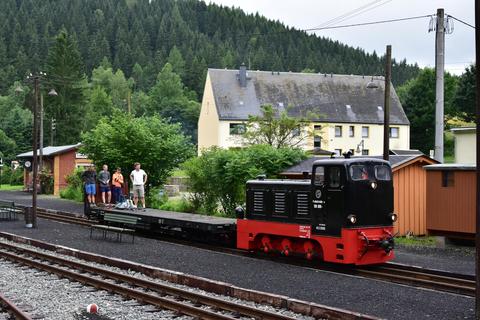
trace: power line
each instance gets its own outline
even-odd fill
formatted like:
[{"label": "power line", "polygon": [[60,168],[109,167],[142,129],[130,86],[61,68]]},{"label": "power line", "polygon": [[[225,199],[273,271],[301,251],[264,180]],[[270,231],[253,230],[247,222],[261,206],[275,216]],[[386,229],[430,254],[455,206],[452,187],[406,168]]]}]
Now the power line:
[{"label": "power line", "polygon": [[384,0],[375,0],[373,1],[368,3],[364,5],[352,10],[345,13],[341,15],[324,22],[321,24],[315,27],[316,28],[325,27],[333,24],[339,22],[337,20],[345,18],[373,5],[379,2]]},{"label": "power line", "polygon": [[383,20],[368,22],[352,24],[336,26],[324,27],[318,28],[314,28],[299,30],[302,31],[317,31],[329,29],[334,29],[352,27],[362,26],[369,25],[380,24],[396,22],[425,18],[433,16],[431,14],[429,15],[415,16],[403,18],[391,19],[387,20]]},{"label": "power line", "polygon": [[472,28],[475,29],[475,26],[472,25],[466,22],[451,15],[446,15],[449,17],[450,17],[455,20]]},{"label": "power line", "polygon": [[332,26],[331,25],[349,20],[357,16],[365,13],[372,10],[384,5],[385,5],[392,1],[393,0],[387,0],[386,2],[380,3],[372,7],[368,8],[364,9],[366,10],[361,10],[358,12],[352,15],[346,17],[339,20],[334,23],[328,25],[328,26]]}]

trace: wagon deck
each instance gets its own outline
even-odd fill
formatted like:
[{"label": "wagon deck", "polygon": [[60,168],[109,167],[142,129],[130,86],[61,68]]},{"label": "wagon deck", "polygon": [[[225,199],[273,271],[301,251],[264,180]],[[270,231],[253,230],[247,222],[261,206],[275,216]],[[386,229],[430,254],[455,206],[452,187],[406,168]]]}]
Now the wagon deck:
[{"label": "wagon deck", "polygon": [[177,228],[189,230],[207,231],[213,233],[224,233],[227,231],[232,231],[236,229],[236,219],[225,218],[188,213],[166,211],[154,209],[138,210],[130,210],[98,208],[90,208],[91,214],[101,218],[107,213],[112,213],[122,215],[134,216],[138,218],[136,226],[139,228],[147,230],[154,230],[159,226],[165,228]]}]

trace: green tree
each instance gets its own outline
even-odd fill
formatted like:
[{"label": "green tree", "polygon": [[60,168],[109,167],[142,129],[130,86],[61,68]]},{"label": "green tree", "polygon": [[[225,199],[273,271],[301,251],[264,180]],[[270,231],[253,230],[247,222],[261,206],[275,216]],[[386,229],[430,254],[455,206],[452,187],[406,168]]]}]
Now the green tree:
[{"label": "green tree", "polygon": [[301,146],[312,133],[310,129],[310,122],[307,117],[293,117],[288,115],[289,107],[284,110],[280,110],[270,105],[265,105],[261,107],[261,115],[249,116],[248,120],[245,124],[245,131],[240,133],[247,145],[267,144],[276,148],[295,147]]},{"label": "green tree", "polygon": [[15,141],[11,139],[1,130],[0,131],[0,156],[5,162],[9,162],[15,158],[15,155],[16,145]]},{"label": "green tree", "polygon": [[170,124],[158,116],[135,118],[131,115],[116,111],[112,117],[101,119],[95,128],[82,135],[83,146],[81,151],[94,161],[97,166],[107,164],[111,167],[120,167],[129,174],[135,162],[140,162],[149,177],[149,183],[154,186],[160,186],[170,174],[173,169],[193,155],[193,148],[186,137],[181,133],[180,126],[175,124]]},{"label": "green tree", "polygon": [[193,193],[192,198],[196,211],[200,210],[210,214],[217,212],[220,205],[222,213],[233,217],[235,207],[245,202],[245,183],[259,174],[266,174],[268,178],[273,178],[284,169],[306,158],[305,153],[299,149],[289,148],[277,148],[267,145],[257,145],[238,150],[232,149],[228,150],[217,148],[212,148],[204,151],[201,156],[188,160],[183,166],[189,178],[190,187]]},{"label": "green tree", "polygon": [[183,84],[179,75],[174,72],[171,65],[167,63],[157,77],[157,82],[152,88],[149,95],[149,103],[148,114],[158,114],[165,118],[169,118],[172,123],[181,123],[185,133],[196,140],[196,136],[197,124],[200,111],[200,104],[190,96]]},{"label": "green tree", "polygon": [[84,118],[85,122],[84,129],[89,130],[95,127],[101,118],[110,116],[113,114],[114,110],[112,99],[103,87],[97,86],[87,92],[87,102],[86,109],[87,111]]},{"label": "green tree", "polygon": [[466,68],[464,73],[460,76],[454,102],[457,110],[459,111],[460,115],[465,121],[470,122],[475,121],[476,107],[476,65],[472,65]]},{"label": "green tree", "polygon": [[[418,149],[427,154],[434,148],[435,112],[435,74],[434,69],[426,68],[415,78],[410,80],[403,86],[396,89],[407,116],[410,121],[411,143],[411,148]],[[456,114],[456,110],[453,101],[454,101],[457,79],[448,73],[445,73],[445,93],[444,97],[445,105],[445,113],[446,117],[450,117]]]},{"label": "green tree", "polygon": [[123,71],[119,69],[114,72],[112,68],[103,64],[98,67],[92,71],[92,85],[101,87],[111,96],[112,100],[114,106],[118,108],[126,111],[126,101],[128,93],[131,89],[131,84],[125,77]]},{"label": "green tree", "polygon": [[171,49],[171,50],[167,59],[167,61],[172,67],[173,72],[177,73],[183,80],[183,78],[185,74],[185,61],[183,58],[182,54],[179,49],[175,46]]},{"label": "green tree", "polygon": [[57,144],[65,144],[78,143],[83,123],[82,119],[84,112],[84,102],[85,100],[84,91],[87,84],[82,59],[78,50],[77,45],[72,36],[68,34],[66,30],[62,30],[55,38],[55,42],[49,51],[46,68],[48,85],[56,90],[58,94],[57,98],[47,96],[45,106],[45,112],[48,118],[55,118],[57,123],[56,138]]}]

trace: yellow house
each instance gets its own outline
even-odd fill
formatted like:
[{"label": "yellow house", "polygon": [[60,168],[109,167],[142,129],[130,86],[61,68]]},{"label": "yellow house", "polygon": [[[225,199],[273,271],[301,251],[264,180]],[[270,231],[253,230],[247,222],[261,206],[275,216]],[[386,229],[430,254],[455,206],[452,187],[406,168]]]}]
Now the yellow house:
[{"label": "yellow house", "polygon": [[[208,69],[198,127],[198,143],[199,153],[206,148],[217,146],[224,148],[241,147],[244,143],[241,133],[245,128],[244,123],[250,115],[261,115],[261,105],[270,104],[281,111],[288,107],[288,111],[291,116],[304,116],[308,114],[317,114],[319,119],[312,119],[311,128],[315,135],[303,142],[302,147],[306,150],[320,148],[332,151],[339,154],[351,150],[357,155],[379,155],[383,153],[384,83],[383,78],[374,78],[375,85],[367,85],[372,81],[372,77],[360,76],[282,72],[248,71],[243,64],[239,70]],[[410,132],[410,125],[395,90],[391,89],[390,131],[390,149],[409,150]]]},{"label": "yellow house", "polygon": [[455,163],[470,164],[476,164],[476,127],[462,127],[460,128],[452,128],[451,131],[453,132],[455,141],[454,153],[455,157]]}]

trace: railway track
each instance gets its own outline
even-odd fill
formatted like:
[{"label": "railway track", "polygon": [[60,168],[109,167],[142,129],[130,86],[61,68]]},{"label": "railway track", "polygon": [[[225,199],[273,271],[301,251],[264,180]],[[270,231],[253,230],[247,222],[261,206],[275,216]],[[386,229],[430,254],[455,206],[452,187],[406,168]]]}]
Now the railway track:
[{"label": "railway track", "polygon": [[28,314],[23,311],[10,300],[0,293],[0,304],[2,307],[2,309],[9,313],[14,319],[19,320],[32,320],[32,318]]},{"label": "railway track", "polygon": [[[278,257],[273,257],[263,254],[255,254],[254,256],[258,258],[278,261],[298,266],[328,271],[337,273],[355,275],[367,278],[391,282],[405,285],[470,296],[475,296],[475,277],[471,275],[467,275],[413,266],[409,266],[395,263],[388,263],[382,266],[360,267],[354,268],[342,266],[320,263],[314,263],[301,259],[297,259]],[[239,250],[233,248],[213,246],[208,244],[176,239],[169,237],[162,237],[162,240],[188,246],[192,246],[208,250],[236,255],[248,256],[252,257],[252,253]],[[48,212],[44,209],[38,209],[38,215],[39,217],[56,221],[86,226],[89,226],[96,221],[70,216]]]},{"label": "railway track", "polygon": [[171,310],[180,314],[190,316],[201,319],[228,320],[238,319],[239,316],[249,317],[259,319],[282,320],[291,320],[295,318],[278,313],[257,308],[184,289],[174,286],[139,278],[83,263],[44,253],[7,243],[0,243],[0,257],[18,263],[65,278],[114,293],[163,309]]},{"label": "railway track", "polygon": [[475,295],[475,276],[428,269],[400,264],[392,263],[388,263],[384,265],[366,268],[356,269],[360,275],[378,279],[413,286],[454,293],[474,297]]}]

